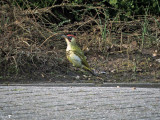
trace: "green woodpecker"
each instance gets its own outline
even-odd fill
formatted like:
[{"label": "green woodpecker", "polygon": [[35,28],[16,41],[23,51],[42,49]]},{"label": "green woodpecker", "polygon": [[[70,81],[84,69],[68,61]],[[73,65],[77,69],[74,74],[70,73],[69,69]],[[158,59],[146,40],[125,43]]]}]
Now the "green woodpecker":
[{"label": "green woodpecker", "polygon": [[62,35],[62,38],[63,36],[67,44],[66,53],[67,58],[73,65],[73,66],[85,69],[85,70],[89,71],[94,75],[95,75],[94,71],[90,68],[86,60],[86,55],[85,57],[83,51],[79,48],[76,42],[75,36],[73,35],[66,35],[68,36]]}]

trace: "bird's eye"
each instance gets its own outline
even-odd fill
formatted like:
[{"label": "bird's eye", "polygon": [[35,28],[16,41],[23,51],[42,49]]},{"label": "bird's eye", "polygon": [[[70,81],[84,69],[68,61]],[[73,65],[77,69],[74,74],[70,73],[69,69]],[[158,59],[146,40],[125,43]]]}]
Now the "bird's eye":
[{"label": "bird's eye", "polygon": [[68,39],[71,40],[72,38],[72,36],[69,36]]}]

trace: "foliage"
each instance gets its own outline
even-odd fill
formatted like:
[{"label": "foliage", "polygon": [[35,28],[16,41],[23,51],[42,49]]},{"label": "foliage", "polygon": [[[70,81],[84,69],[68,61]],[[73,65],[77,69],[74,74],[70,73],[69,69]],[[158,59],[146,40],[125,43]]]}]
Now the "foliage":
[{"label": "foliage", "polygon": [[[156,0],[146,0],[148,1],[144,0],[107,0],[110,4],[116,8],[116,9],[120,9],[124,11],[125,12],[127,16],[134,15],[145,15],[145,11],[148,10],[150,14],[159,15],[160,13],[160,5],[159,7],[160,1]],[[107,1],[105,0],[103,0],[105,1]]]},{"label": "foliage", "polygon": [[[156,15],[160,15],[160,1],[158,0],[119,0],[101,0],[103,1],[95,0],[68,0],[63,3],[63,0],[39,0],[41,1],[33,0],[12,0],[12,4],[20,6],[25,9],[30,8],[32,9],[39,8],[49,7],[50,6],[64,4],[73,5],[81,5],[81,7],[77,8],[73,11],[72,11],[70,7],[67,7],[66,12],[67,13],[72,12],[71,15],[72,16],[74,20],[80,20],[82,14],[81,10],[86,6],[99,6],[104,7],[104,8],[109,10],[108,13],[111,17],[114,17],[120,14],[121,14],[121,18],[123,19],[127,17],[138,15],[145,15],[145,13],[147,10],[149,14]],[[54,14],[58,15],[59,18],[62,18],[59,16],[63,13],[59,12],[59,8],[56,9],[54,9]],[[92,14],[94,13],[93,9],[90,9],[89,7],[88,11],[91,15]],[[63,18],[62,20],[64,20]]]}]

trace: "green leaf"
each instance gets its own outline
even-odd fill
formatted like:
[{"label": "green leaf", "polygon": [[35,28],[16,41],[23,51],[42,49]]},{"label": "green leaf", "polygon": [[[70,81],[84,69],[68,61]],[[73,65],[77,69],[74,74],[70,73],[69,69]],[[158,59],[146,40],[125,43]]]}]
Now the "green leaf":
[{"label": "green leaf", "polygon": [[112,5],[113,5],[117,4],[117,0],[111,0],[108,2]]}]

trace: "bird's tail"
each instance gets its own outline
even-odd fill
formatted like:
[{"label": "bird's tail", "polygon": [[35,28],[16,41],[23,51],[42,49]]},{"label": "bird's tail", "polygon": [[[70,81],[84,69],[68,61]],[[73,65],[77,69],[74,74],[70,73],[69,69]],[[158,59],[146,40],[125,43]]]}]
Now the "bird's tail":
[{"label": "bird's tail", "polygon": [[93,75],[96,76],[96,74],[94,70],[85,66],[83,66],[84,69],[88,71]]}]

